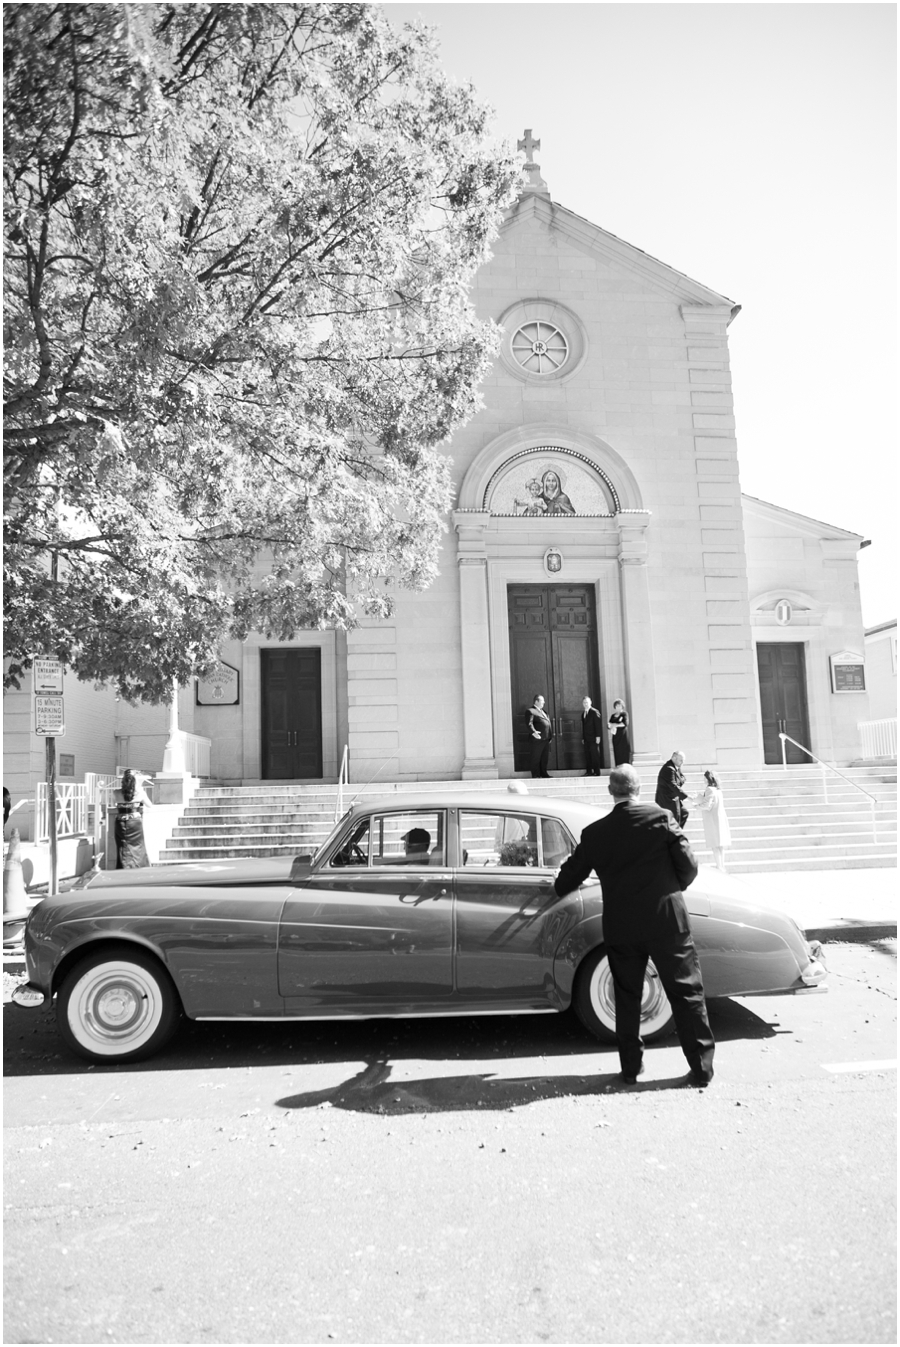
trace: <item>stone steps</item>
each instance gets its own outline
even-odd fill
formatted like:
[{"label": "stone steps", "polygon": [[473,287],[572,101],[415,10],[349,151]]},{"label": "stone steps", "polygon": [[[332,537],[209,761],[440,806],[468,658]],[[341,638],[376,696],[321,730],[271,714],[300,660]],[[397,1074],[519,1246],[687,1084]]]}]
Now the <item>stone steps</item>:
[{"label": "stone steps", "polygon": [[[717,773],[724,793],[734,841],[726,859],[730,871],[750,873],[781,869],[858,868],[896,864],[896,772],[883,767],[849,768],[844,774],[875,797],[876,842],[872,835],[871,802],[849,783],[834,777],[823,791],[822,772],[816,767],[725,769]],[[288,785],[265,783],[243,787],[204,785],[191,801],[160,858],[160,863],[243,857],[293,855],[313,850],[333,827],[338,787],[320,784]],[[378,782],[346,786],[341,794],[344,809],[355,799],[384,797],[412,791],[428,794],[463,789],[474,794],[508,796],[508,781],[441,782]],[[606,780],[579,776],[525,782],[529,793],[582,800],[604,811],[610,806]],[[687,832],[699,860],[709,861],[698,810],[693,810]],[[640,767],[649,799],[659,765]],[[699,792],[698,771],[688,773],[688,788]]]}]

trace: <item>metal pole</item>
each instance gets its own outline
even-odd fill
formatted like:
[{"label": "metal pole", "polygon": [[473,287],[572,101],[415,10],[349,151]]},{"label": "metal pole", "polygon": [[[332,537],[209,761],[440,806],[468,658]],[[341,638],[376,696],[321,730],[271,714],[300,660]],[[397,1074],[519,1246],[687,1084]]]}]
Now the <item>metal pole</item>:
[{"label": "metal pole", "polygon": [[46,766],[48,809],[49,850],[50,868],[48,893],[51,897],[58,892],[58,862],[56,796],[56,763],[55,736],[48,736],[46,740]]},{"label": "metal pole", "polygon": [[779,733],[779,737],[781,742],[782,760],[783,769],[787,770],[786,753],[786,735],[783,733]]}]

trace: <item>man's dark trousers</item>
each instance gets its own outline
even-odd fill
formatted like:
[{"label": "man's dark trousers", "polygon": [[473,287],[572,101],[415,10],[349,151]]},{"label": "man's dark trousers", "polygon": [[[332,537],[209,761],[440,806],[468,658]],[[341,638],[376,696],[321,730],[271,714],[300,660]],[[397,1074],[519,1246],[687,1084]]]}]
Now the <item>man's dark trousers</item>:
[{"label": "man's dark trousers", "polygon": [[640,1034],[641,1006],[645,974],[648,958],[653,961],[670,1002],[680,1043],[690,1069],[702,1078],[709,1079],[713,1071],[714,1040],[708,1020],[698,960],[692,939],[690,935],[627,945],[607,946],[607,954],[615,988],[616,1016],[616,1034],[622,1072],[625,1076],[636,1076],[642,1066],[642,1042]]},{"label": "man's dark trousers", "polygon": [[549,738],[539,740],[531,739],[530,760],[530,766],[532,777],[545,778],[549,776],[547,769],[550,751],[551,742]]}]

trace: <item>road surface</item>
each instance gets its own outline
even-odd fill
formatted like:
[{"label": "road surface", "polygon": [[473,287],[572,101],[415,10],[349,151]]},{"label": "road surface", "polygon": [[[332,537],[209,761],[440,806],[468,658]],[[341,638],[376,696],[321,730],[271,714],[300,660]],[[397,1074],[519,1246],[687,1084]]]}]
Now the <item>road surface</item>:
[{"label": "road surface", "polygon": [[615,1086],[616,1054],[595,1044],[571,1016],[291,1025],[187,1025],[163,1056],[132,1069],[93,1068],[64,1053],[49,1013],[5,1005],[5,1338],[6,1343],[894,1343],[896,942],[827,946],[828,993],[711,1002],[718,1075],[707,1092],[675,1087],[686,1066],[675,1039],[647,1051],[647,1077],[633,1090]]}]

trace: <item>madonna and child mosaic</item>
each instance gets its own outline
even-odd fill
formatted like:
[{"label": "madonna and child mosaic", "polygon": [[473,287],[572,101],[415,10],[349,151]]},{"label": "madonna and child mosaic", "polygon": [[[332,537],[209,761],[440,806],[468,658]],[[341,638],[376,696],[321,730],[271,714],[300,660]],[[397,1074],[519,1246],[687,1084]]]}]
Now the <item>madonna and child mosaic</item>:
[{"label": "madonna and child mosaic", "polygon": [[589,515],[609,515],[616,512],[617,504],[613,499],[611,489],[587,463],[583,464],[573,457],[530,456],[515,460],[499,473],[489,497],[488,508],[495,514],[531,517]]}]

